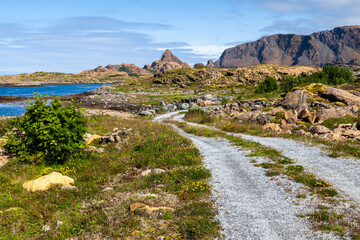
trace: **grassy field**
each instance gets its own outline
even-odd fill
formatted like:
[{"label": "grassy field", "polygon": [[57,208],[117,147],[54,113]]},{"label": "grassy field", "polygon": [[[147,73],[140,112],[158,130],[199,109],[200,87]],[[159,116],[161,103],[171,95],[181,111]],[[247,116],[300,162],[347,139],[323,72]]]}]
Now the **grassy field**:
[{"label": "grassy field", "polygon": [[[82,159],[69,161],[62,165],[36,165],[20,163],[15,158],[0,169],[0,239],[119,239],[157,239],[160,235],[167,239],[212,239],[220,236],[219,222],[215,219],[216,211],[209,200],[210,190],[207,180],[211,175],[203,166],[199,152],[188,139],[184,138],[167,126],[142,119],[123,120],[107,116],[88,117],[88,131],[102,135],[109,132],[114,128],[132,128],[129,140],[119,145],[111,144],[103,146],[98,143],[94,144],[105,149],[104,153],[90,152]],[[59,172],[75,179],[76,190],[62,190],[58,188],[45,192],[29,193],[22,188],[23,183],[54,171]],[[167,207],[168,209],[150,215],[140,211],[130,211],[128,207],[136,202],[154,207]],[[148,175],[142,173],[148,169],[153,171]]]}]

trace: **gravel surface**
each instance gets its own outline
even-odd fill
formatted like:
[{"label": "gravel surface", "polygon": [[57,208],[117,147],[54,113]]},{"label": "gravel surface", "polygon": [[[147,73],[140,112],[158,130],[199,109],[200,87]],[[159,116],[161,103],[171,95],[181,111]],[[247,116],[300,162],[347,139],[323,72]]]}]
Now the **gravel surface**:
[{"label": "gravel surface", "polygon": [[251,158],[247,157],[248,152],[240,151],[226,141],[220,141],[216,139],[187,135],[193,142],[203,155],[206,166],[212,173],[213,177],[211,183],[213,190],[213,196],[219,209],[219,213],[218,217],[224,229],[224,232],[227,239],[310,239],[310,230],[306,222],[302,219],[296,216],[299,210],[291,201],[291,196],[283,191],[281,187],[277,186],[275,181],[272,181],[267,178],[262,168],[254,167],[251,163]]},{"label": "gravel surface", "polygon": [[328,156],[328,154],[317,147],[308,146],[308,145],[291,140],[280,138],[251,136],[240,134],[240,136],[244,139],[257,142],[261,144],[281,151],[283,155],[295,160],[304,167],[306,171],[310,172],[332,184],[335,189],[339,190],[341,194],[355,201],[360,205],[360,161],[346,158],[333,158]]},{"label": "gravel surface", "polygon": [[[226,140],[220,139],[200,137],[188,134],[177,128],[180,133],[192,140],[203,156],[206,167],[212,172],[212,179],[210,183],[212,187],[212,195],[219,212],[218,217],[224,230],[226,239],[249,239],[253,240],[262,239],[266,240],[281,239],[338,239],[338,237],[320,232],[315,233],[311,228],[311,224],[305,219],[296,216],[304,212],[304,206],[294,204],[294,195],[285,191],[283,187],[279,186],[279,182],[272,180],[265,176],[265,170],[254,166],[252,162],[253,158],[247,156],[248,152],[234,146]],[[175,120],[181,120],[181,116],[174,116],[178,113],[171,113],[154,118],[157,121],[162,121],[167,118],[174,117]]]}]

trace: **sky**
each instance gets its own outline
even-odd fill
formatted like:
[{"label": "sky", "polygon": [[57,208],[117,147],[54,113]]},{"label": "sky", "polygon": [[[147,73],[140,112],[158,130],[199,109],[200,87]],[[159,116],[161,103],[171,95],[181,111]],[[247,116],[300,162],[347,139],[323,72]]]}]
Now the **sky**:
[{"label": "sky", "polygon": [[254,41],[263,36],[280,33],[287,34],[308,34],[347,25],[360,25],[360,0],[180,0],[103,0],[99,1],[91,0],[0,0],[0,75],[8,74],[29,73],[40,71],[66,72],[73,73],[110,64],[133,63],[141,67],[159,59],[164,50],[169,49],[182,60],[192,65],[198,62],[206,63],[208,59],[217,60],[225,49],[249,41]]}]

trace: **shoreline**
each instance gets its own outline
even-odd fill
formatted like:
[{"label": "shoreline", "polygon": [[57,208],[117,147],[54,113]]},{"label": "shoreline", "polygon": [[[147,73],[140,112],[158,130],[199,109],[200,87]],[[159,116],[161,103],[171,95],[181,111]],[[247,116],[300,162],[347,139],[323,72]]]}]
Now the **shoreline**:
[{"label": "shoreline", "polygon": [[91,84],[98,85],[110,85],[119,83],[119,81],[116,81],[112,82],[108,82],[104,83],[100,82],[82,82],[78,83],[74,82],[70,83],[56,83],[50,82],[40,83],[36,82],[32,83],[31,82],[19,83],[0,83],[0,88],[3,87],[42,87],[48,85],[87,85]]}]

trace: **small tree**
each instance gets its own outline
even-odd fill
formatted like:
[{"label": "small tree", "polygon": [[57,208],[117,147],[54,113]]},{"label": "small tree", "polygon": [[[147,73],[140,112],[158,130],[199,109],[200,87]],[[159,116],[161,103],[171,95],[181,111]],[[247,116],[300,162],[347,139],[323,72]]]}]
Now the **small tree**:
[{"label": "small tree", "polygon": [[259,84],[255,91],[255,93],[260,93],[271,92],[277,90],[278,88],[277,80],[275,78],[271,77],[266,77],[264,81]]},{"label": "small tree", "polygon": [[67,106],[63,106],[58,97],[49,102],[43,100],[43,96],[38,97],[36,94],[36,102],[28,102],[27,111],[23,117],[15,119],[12,124],[12,134],[9,135],[8,140],[5,146],[10,152],[18,155],[22,161],[33,162],[46,161],[52,163],[61,163],[70,158],[81,156],[82,150],[84,146],[83,136],[86,131],[86,121],[83,115],[83,111],[77,107],[79,105],[73,102]]}]

